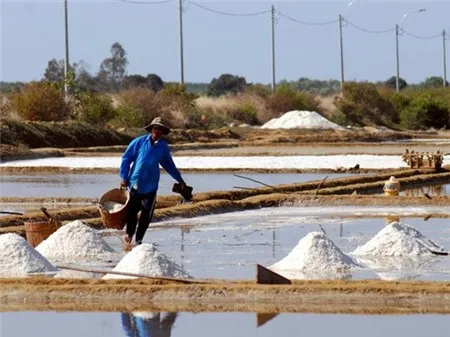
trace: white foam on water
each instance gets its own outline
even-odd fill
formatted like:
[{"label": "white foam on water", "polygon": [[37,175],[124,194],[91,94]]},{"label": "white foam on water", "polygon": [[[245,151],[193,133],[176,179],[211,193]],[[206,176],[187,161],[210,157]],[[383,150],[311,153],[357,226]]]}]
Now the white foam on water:
[{"label": "white foam on water", "polygon": [[81,220],[76,220],[61,227],[54,233],[36,247],[36,250],[49,259],[57,261],[68,261],[73,259],[88,258],[109,259],[118,254],[113,248],[109,246],[99,233],[95,230],[86,225]]},{"label": "white foam on water", "polygon": [[281,116],[282,117],[272,119],[263,125],[262,124],[261,128],[272,129],[292,129],[296,128],[311,129],[329,129],[344,130],[344,128],[330,121],[322,116],[316,112],[312,111],[302,111],[294,110],[286,113]]},{"label": "white foam on water", "polygon": [[0,275],[3,277],[18,277],[25,276],[30,273],[44,273],[55,272],[58,270],[48,260],[37,251],[22,237],[16,234],[4,234],[0,236]]},{"label": "white foam on water", "polygon": [[[170,259],[165,255],[156,249],[156,247],[152,244],[145,243],[135,247],[128,253],[124,256],[113,270],[119,272],[124,272],[136,274],[140,274],[150,276],[174,277],[185,278],[191,278],[191,276],[183,270],[183,268]],[[125,276],[112,274],[108,274],[103,277],[105,279],[120,279],[137,278],[132,276]]]},{"label": "white foam on water", "polygon": [[445,250],[444,249],[426,237],[413,227],[399,222],[393,222],[387,225],[365,244],[356,248],[352,254],[362,256],[408,256],[431,255],[433,254],[429,250],[441,252]]},{"label": "white foam on water", "polygon": [[351,258],[345,254],[322,232],[311,232],[301,239],[299,242],[288,255],[278,262],[268,268],[282,274],[284,270],[286,275],[294,276],[300,272],[309,277],[315,274],[319,275],[319,278],[328,274],[340,274],[348,272],[353,267],[360,267]]}]

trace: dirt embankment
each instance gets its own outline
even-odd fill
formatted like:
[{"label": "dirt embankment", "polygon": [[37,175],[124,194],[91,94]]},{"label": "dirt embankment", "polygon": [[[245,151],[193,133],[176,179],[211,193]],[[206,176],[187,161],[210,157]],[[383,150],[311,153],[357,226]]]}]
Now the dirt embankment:
[{"label": "dirt embankment", "polygon": [[[80,151],[76,149],[94,147],[114,147],[113,152],[121,151],[132,139],[147,133],[142,129],[122,129],[118,130],[103,128],[80,122],[28,122],[6,119],[1,119],[0,124],[1,137],[0,144],[0,160],[9,160],[35,158],[47,156],[60,156],[69,150],[73,154]],[[215,144],[215,147],[258,146],[265,146],[311,144],[324,143],[328,144],[361,142],[363,143],[412,139],[416,137],[424,138],[433,136],[428,133],[414,133],[389,131],[371,132],[364,129],[339,131],[335,130],[273,130],[254,128],[226,128],[212,130],[193,130],[174,129],[166,138],[174,150],[194,150],[200,148],[205,148],[203,144]],[[186,145],[179,147],[180,144],[191,144],[194,143],[201,145]],[[92,153],[96,151],[91,148],[85,151]],[[438,134],[433,137],[440,137]]]},{"label": "dirt embankment", "polygon": [[246,281],[209,280],[206,284],[202,281],[197,284],[181,284],[168,281],[139,279],[135,280],[108,280],[33,278],[26,279],[0,279],[0,311],[43,310],[87,311],[192,311],[196,312],[219,311],[231,312],[248,311],[263,313],[296,312],[378,314],[438,313],[446,314],[450,313],[450,282],[397,282],[374,280],[354,281],[350,280],[340,281],[335,280],[315,281],[295,281],[290,285],[261,285],[252,280]]},{"label": "dirt embankment", "polygon": [[[387,198],[382,195],[360,195],[376,191],[382,193],[383,184],[394,172],[369,176],[356,176],[294,184],[287,184],[248,190],[217,191],[194,194],[193,203],[179,204],[180,197],[176,196],[163,196],[158,198],[153,221],[158,221],[181,217],[188,218],[202,215],[223,213],[227,212],[295,204],[305,206],[406,206],[450,206],[450,196],[435,196],[430,199],[424,197],[412,197],[404,196],[393,198]],[[51,211],[53,215],[62,221],[69,221],[77,219],[82,219],[95,228],[103,228],[96,206],[89,207],[58,209]],[[395,175],[400,182],[404,186],[434,182],[450,181],[450,172],[431,173],[418,170],[395,171]],[[13,232],[24,235],[23,221],[45,221],[45,216],[39,212],[31,212],[21,216],[7,216],[0,218],[0,233]],[[427,215],[435,217],[449,216],[437,213]]]}]

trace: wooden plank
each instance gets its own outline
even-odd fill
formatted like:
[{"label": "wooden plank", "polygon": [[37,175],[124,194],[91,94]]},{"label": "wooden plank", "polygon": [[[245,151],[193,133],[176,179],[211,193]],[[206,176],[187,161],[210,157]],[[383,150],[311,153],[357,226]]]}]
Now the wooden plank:
[{"label": "wooden plank", "polygon": [[257,283],[260,284],[292,284],[292,282],[288,279],[279,274],[276,273],[258,264],[257,265]]},{"label": "wooden plank", "polygon": [[76,267],[58,265],[56,266],[58,269],[62,269],[86,272],[104,274],[110,274],[140,278],[152,279],[157,280],[171,281],[183,283],[188,284],[196,284],[200,283],[205,284],[210,282],[193,279],[180,278],[172,277],[159,277],[140,274],[112,271],[107,270],[95,269]]}]

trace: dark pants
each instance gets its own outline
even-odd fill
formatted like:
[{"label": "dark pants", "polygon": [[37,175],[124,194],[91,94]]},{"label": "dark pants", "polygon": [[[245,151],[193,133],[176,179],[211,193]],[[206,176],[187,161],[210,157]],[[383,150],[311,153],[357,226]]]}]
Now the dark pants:
[{"label": "dark pants", "polygon": [[[147,229],[153,216],[155,206],[156,202],[156,191],[151,193],[145,194],[139,194],[135,189],[131,189],[130,194],[130,205],[127,223],[126,233],[131,239],[136,231],[136,237],[135,239],[137,243],[141,243]],[[137,215],[141,210],[137,232],[136,230],[137,220]]]}]

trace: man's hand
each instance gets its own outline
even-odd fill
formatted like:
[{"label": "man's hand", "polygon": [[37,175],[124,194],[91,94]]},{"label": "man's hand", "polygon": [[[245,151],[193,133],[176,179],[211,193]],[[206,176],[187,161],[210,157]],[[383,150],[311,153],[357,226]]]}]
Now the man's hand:
[{"label": "man's hand", "polygon": [[122,180],[120,184],[120,188],[127,188],[129,184],[128,181]]}]

